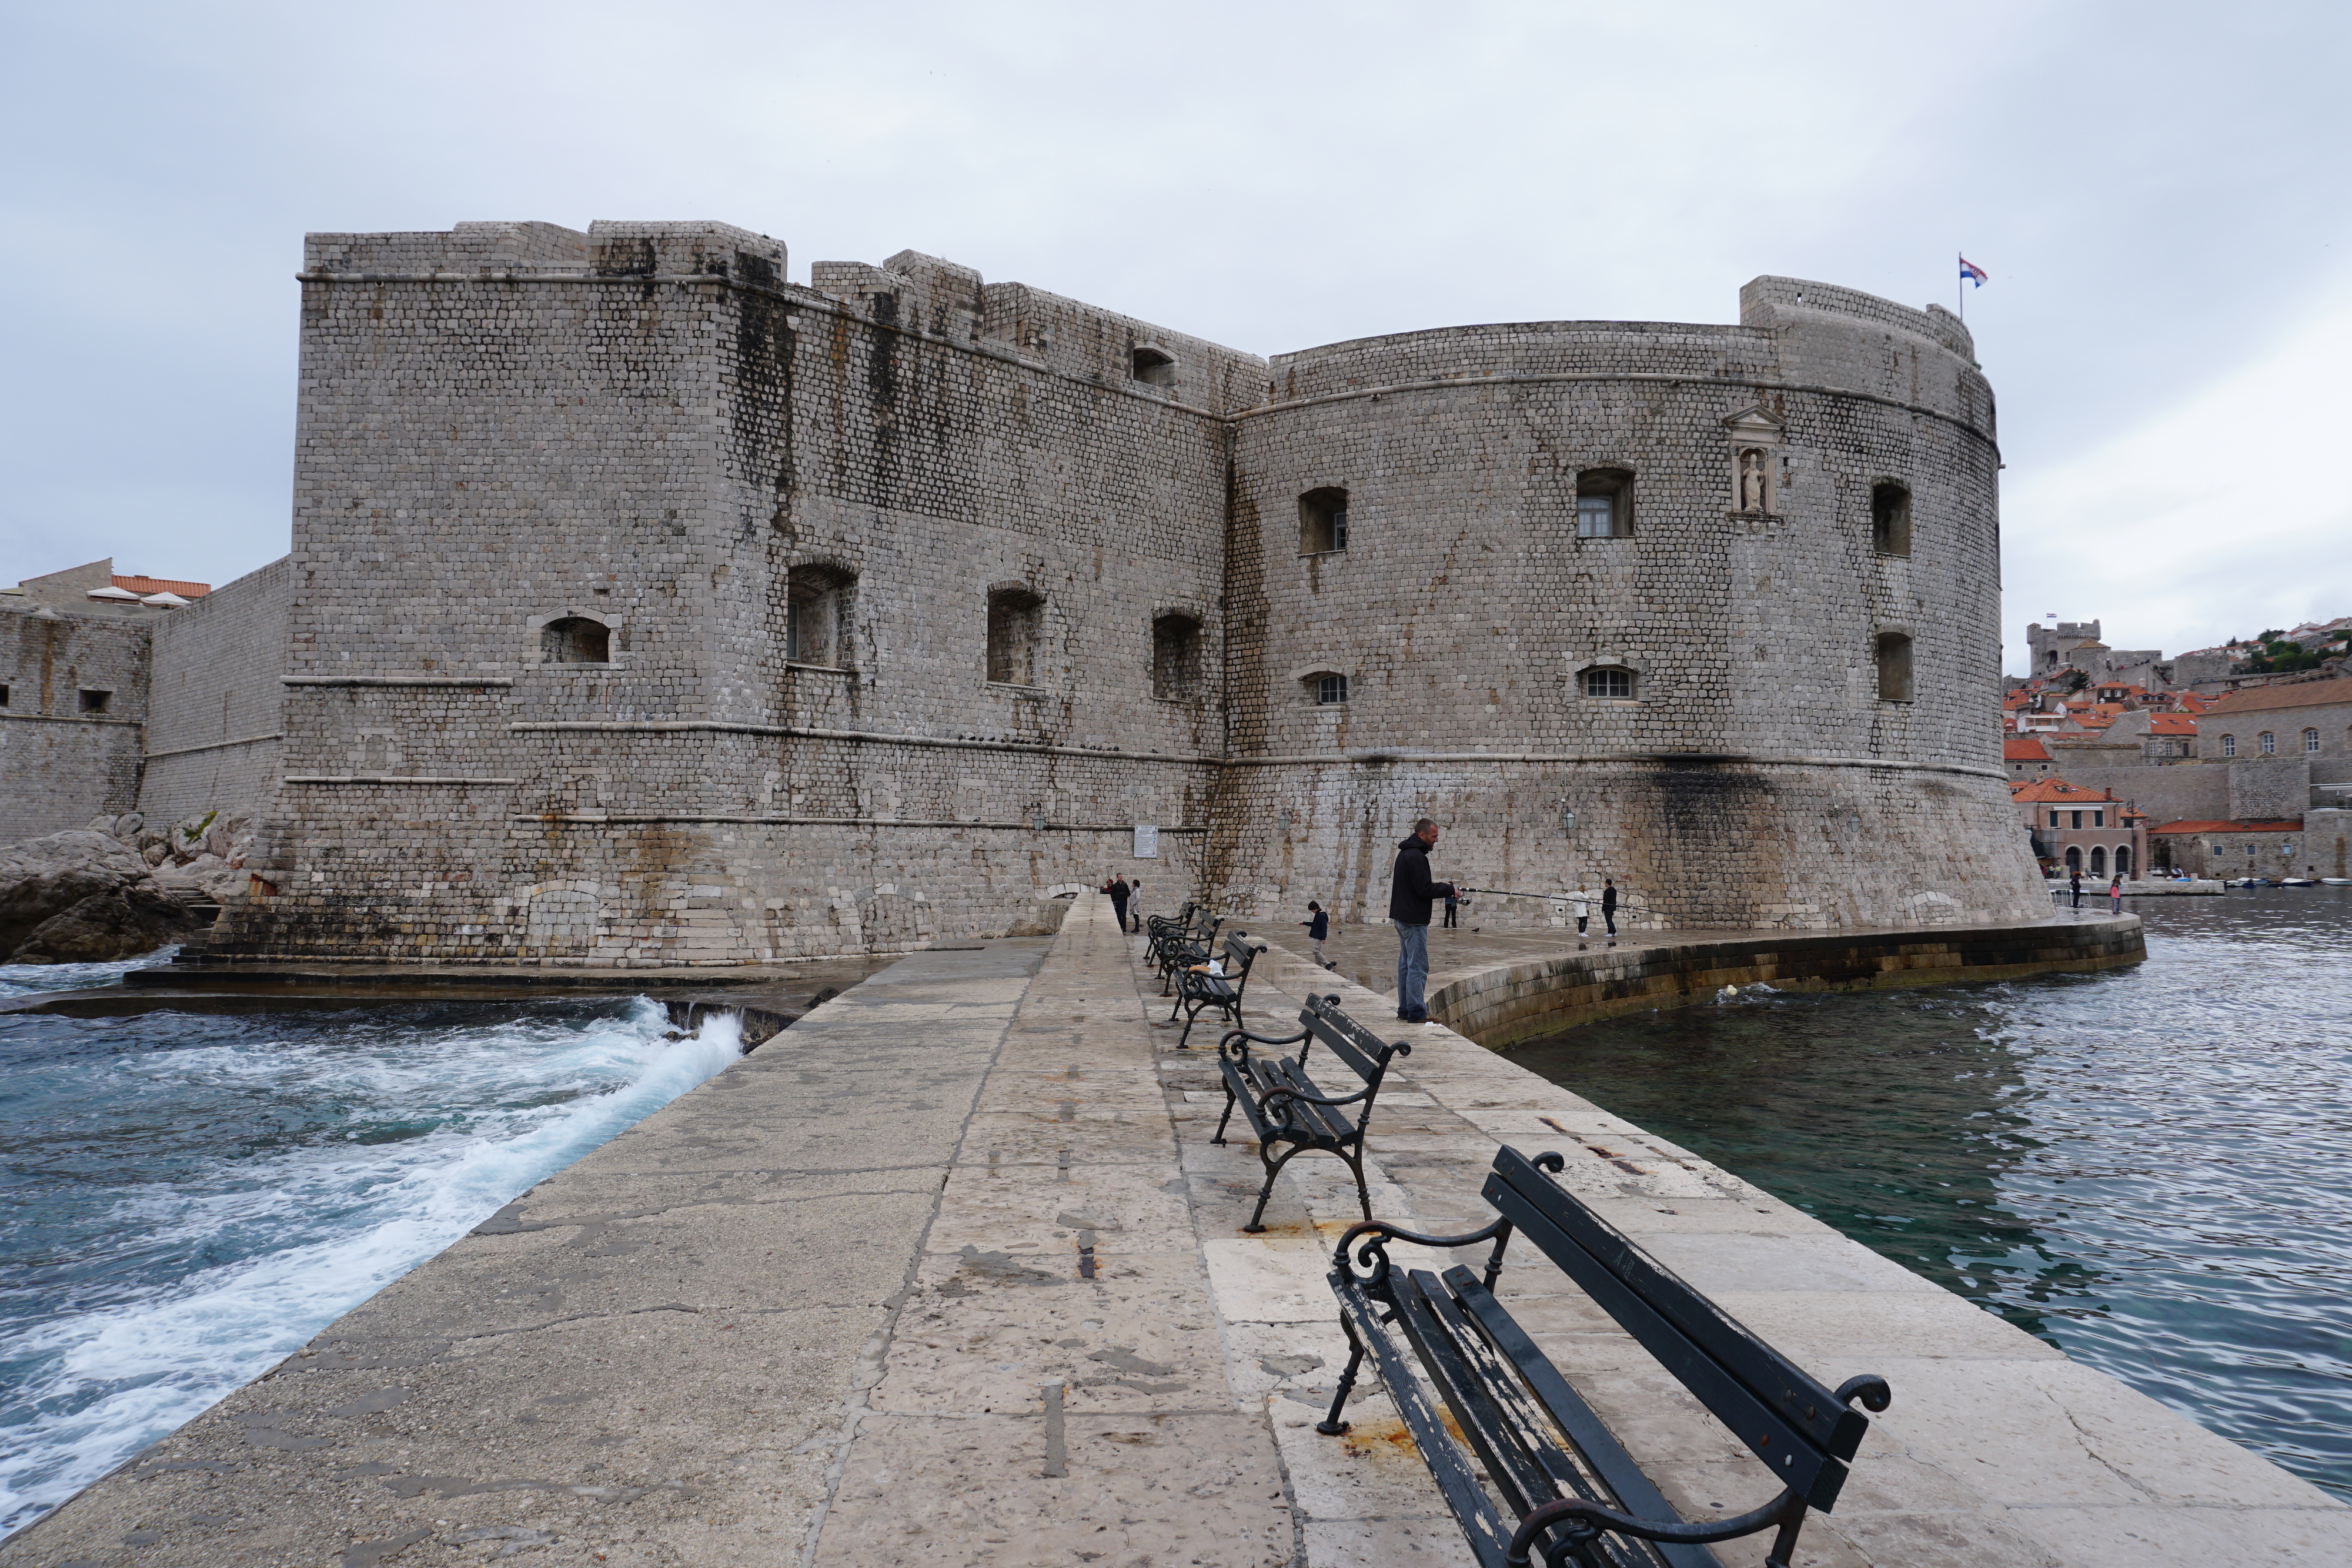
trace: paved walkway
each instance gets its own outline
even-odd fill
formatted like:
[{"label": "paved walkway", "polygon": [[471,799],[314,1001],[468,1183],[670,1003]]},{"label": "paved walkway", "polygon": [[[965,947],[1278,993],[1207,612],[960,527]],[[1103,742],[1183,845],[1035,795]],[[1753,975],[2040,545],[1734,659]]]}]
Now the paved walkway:
[{"label": "paved walkway", "polygon": [[[824,1007],[747,1061],[548,1184],[341,1322],[309,1350],[5,1549],[0,1563],[453,1563],[530,1546],[533,1563],[1283,1565],[1467,1564],[1468,1553],[1376,1383],[1360,1388],[1344,1440],[1312,1432],[1345,1354],[1322,1273],[1336,1234],[1360,1216],[1340,1163],[1307,1155],[1287,1167],[1261,1237],[1242,1235],[1261,1171],[1247,1145],[1207,1143],[1221,1105],[1208,1030],[1181,1051],[1131,937],[1113,930],[1106,899],[1083,894],[1058,939],[910,958]],[[1646,1248],[1832,1385],[1861,1370],[1889,1377],[1896,1404],[1875,1421],[1835,1516],[1807,1526],[1806,1565],[2337,1564],[2352,1560],[2352,1510],[1705,1163],[1441,1028],[1426,1028],[1380,1103],[1372,1134],[1375,1212],[1429,1228],[1483,1224],[1476,1186],[1497,1143],[1564,1153],[1567,1182]],[[1764,1499],[1772,1483],[1740,1447],[1549,1268],[1515,1251],[1500,1293],[1687,1511],[1737,1511]],[[1276,948],[1251,984],[1253,1028],[1285,1033],[1309,988],[1391,1028],[1392,1003]],[[1760,1562],[1761,1542],[1721,1549],[1727,1565]]]}]

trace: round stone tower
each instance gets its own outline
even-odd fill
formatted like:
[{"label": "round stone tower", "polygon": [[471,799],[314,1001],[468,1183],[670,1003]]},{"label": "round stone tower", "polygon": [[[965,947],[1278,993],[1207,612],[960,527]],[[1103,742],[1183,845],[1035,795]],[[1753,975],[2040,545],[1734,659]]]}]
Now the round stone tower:
[{"label": "round stone tower", "polygon": [[[1477,886],[1551,895],[1614,877],[1637,925],[1847,927],[2047,917],[2047,905],[2009,800],[1987,705],[1999,685],[1998,454],[1992,395],[1957,319],[1815,283],[1765,277],[1745,287],[1739,326],[1559,321],[1450,329],[1341,343],[1273,360],[1271,400],[1234,416],[1227,574],[1228,755],[1212,878],[1239,908],[1265,910],[1318,895],[1360,919],[1382,919],[1392,849],[1418,814],[1446,825],[1437,873]],[[1543,925],[1565,912],[1541,900],[1487,900],[1479,924]]]}]

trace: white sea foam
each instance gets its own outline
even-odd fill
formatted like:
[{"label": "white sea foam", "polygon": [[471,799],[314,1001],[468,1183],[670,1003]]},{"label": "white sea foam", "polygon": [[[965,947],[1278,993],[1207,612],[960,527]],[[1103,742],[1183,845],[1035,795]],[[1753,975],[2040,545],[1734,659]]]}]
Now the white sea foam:
[{"label": "white sea foam", "polygon": [[452,1242],[514,1197],[726,1067],[740,1054],[739,1019],[711,1017],[694,1038],[667,1042],[663,1010],[642,999],[625,1016],[460,1027],[353,1026],[290,1039],[122,1054],[97,1076],[94,1092],[130,1099],[150,1115],[220,1099],[335,1105],[278,1149],[206,1165],[169,1183],[126,1184],[103,1218],[105,1235],[183,1261],[127,1281],[109,1276],[89,1308],[17,1318],[0,1338],[0,1363],[14,1385],[0,1406],[0,1533],[19,1528],[308,1342],[327,1323]]}]

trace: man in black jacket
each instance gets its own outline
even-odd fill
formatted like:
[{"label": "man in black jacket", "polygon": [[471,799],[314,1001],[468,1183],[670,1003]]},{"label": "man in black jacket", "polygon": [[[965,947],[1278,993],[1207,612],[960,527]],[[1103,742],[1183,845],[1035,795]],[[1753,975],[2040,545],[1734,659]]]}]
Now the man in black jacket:
[{"label": "man in black jacket", "polygon": [[1423,992],[1428,969],[1427,939],[1433,902],[1437,898],[1457,896],[1454,884],[1432,881],[1427,856],[1439,839],[1440,828],[1425,817],[1415,823],[1412,834],[1400,844],[1393,868],[1390,915],[1399,933],[1398,1018],[1412,1023],[1428,1022]]}]

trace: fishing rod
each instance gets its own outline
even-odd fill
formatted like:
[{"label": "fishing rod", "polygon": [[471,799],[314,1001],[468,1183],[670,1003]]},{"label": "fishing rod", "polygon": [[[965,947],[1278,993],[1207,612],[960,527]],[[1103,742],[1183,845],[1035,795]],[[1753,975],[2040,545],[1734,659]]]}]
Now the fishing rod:
[{"label": "fishing rod", "polygon": [[[1580,896],[1578,893],[1538,894],[1456,885],[1458,892],[1486,894],[1496,896],[1537,899],[1549,903],[1564,904],[1576,902]],[[1649,914],[1662,913],[1654,908],[1626,902],[1622,896],[1617,907],[1621,911],[1637,911]],[[1601,900],[1599,893],[1588,891],[1580,895],[1589,903],[1597,906]]]}]

